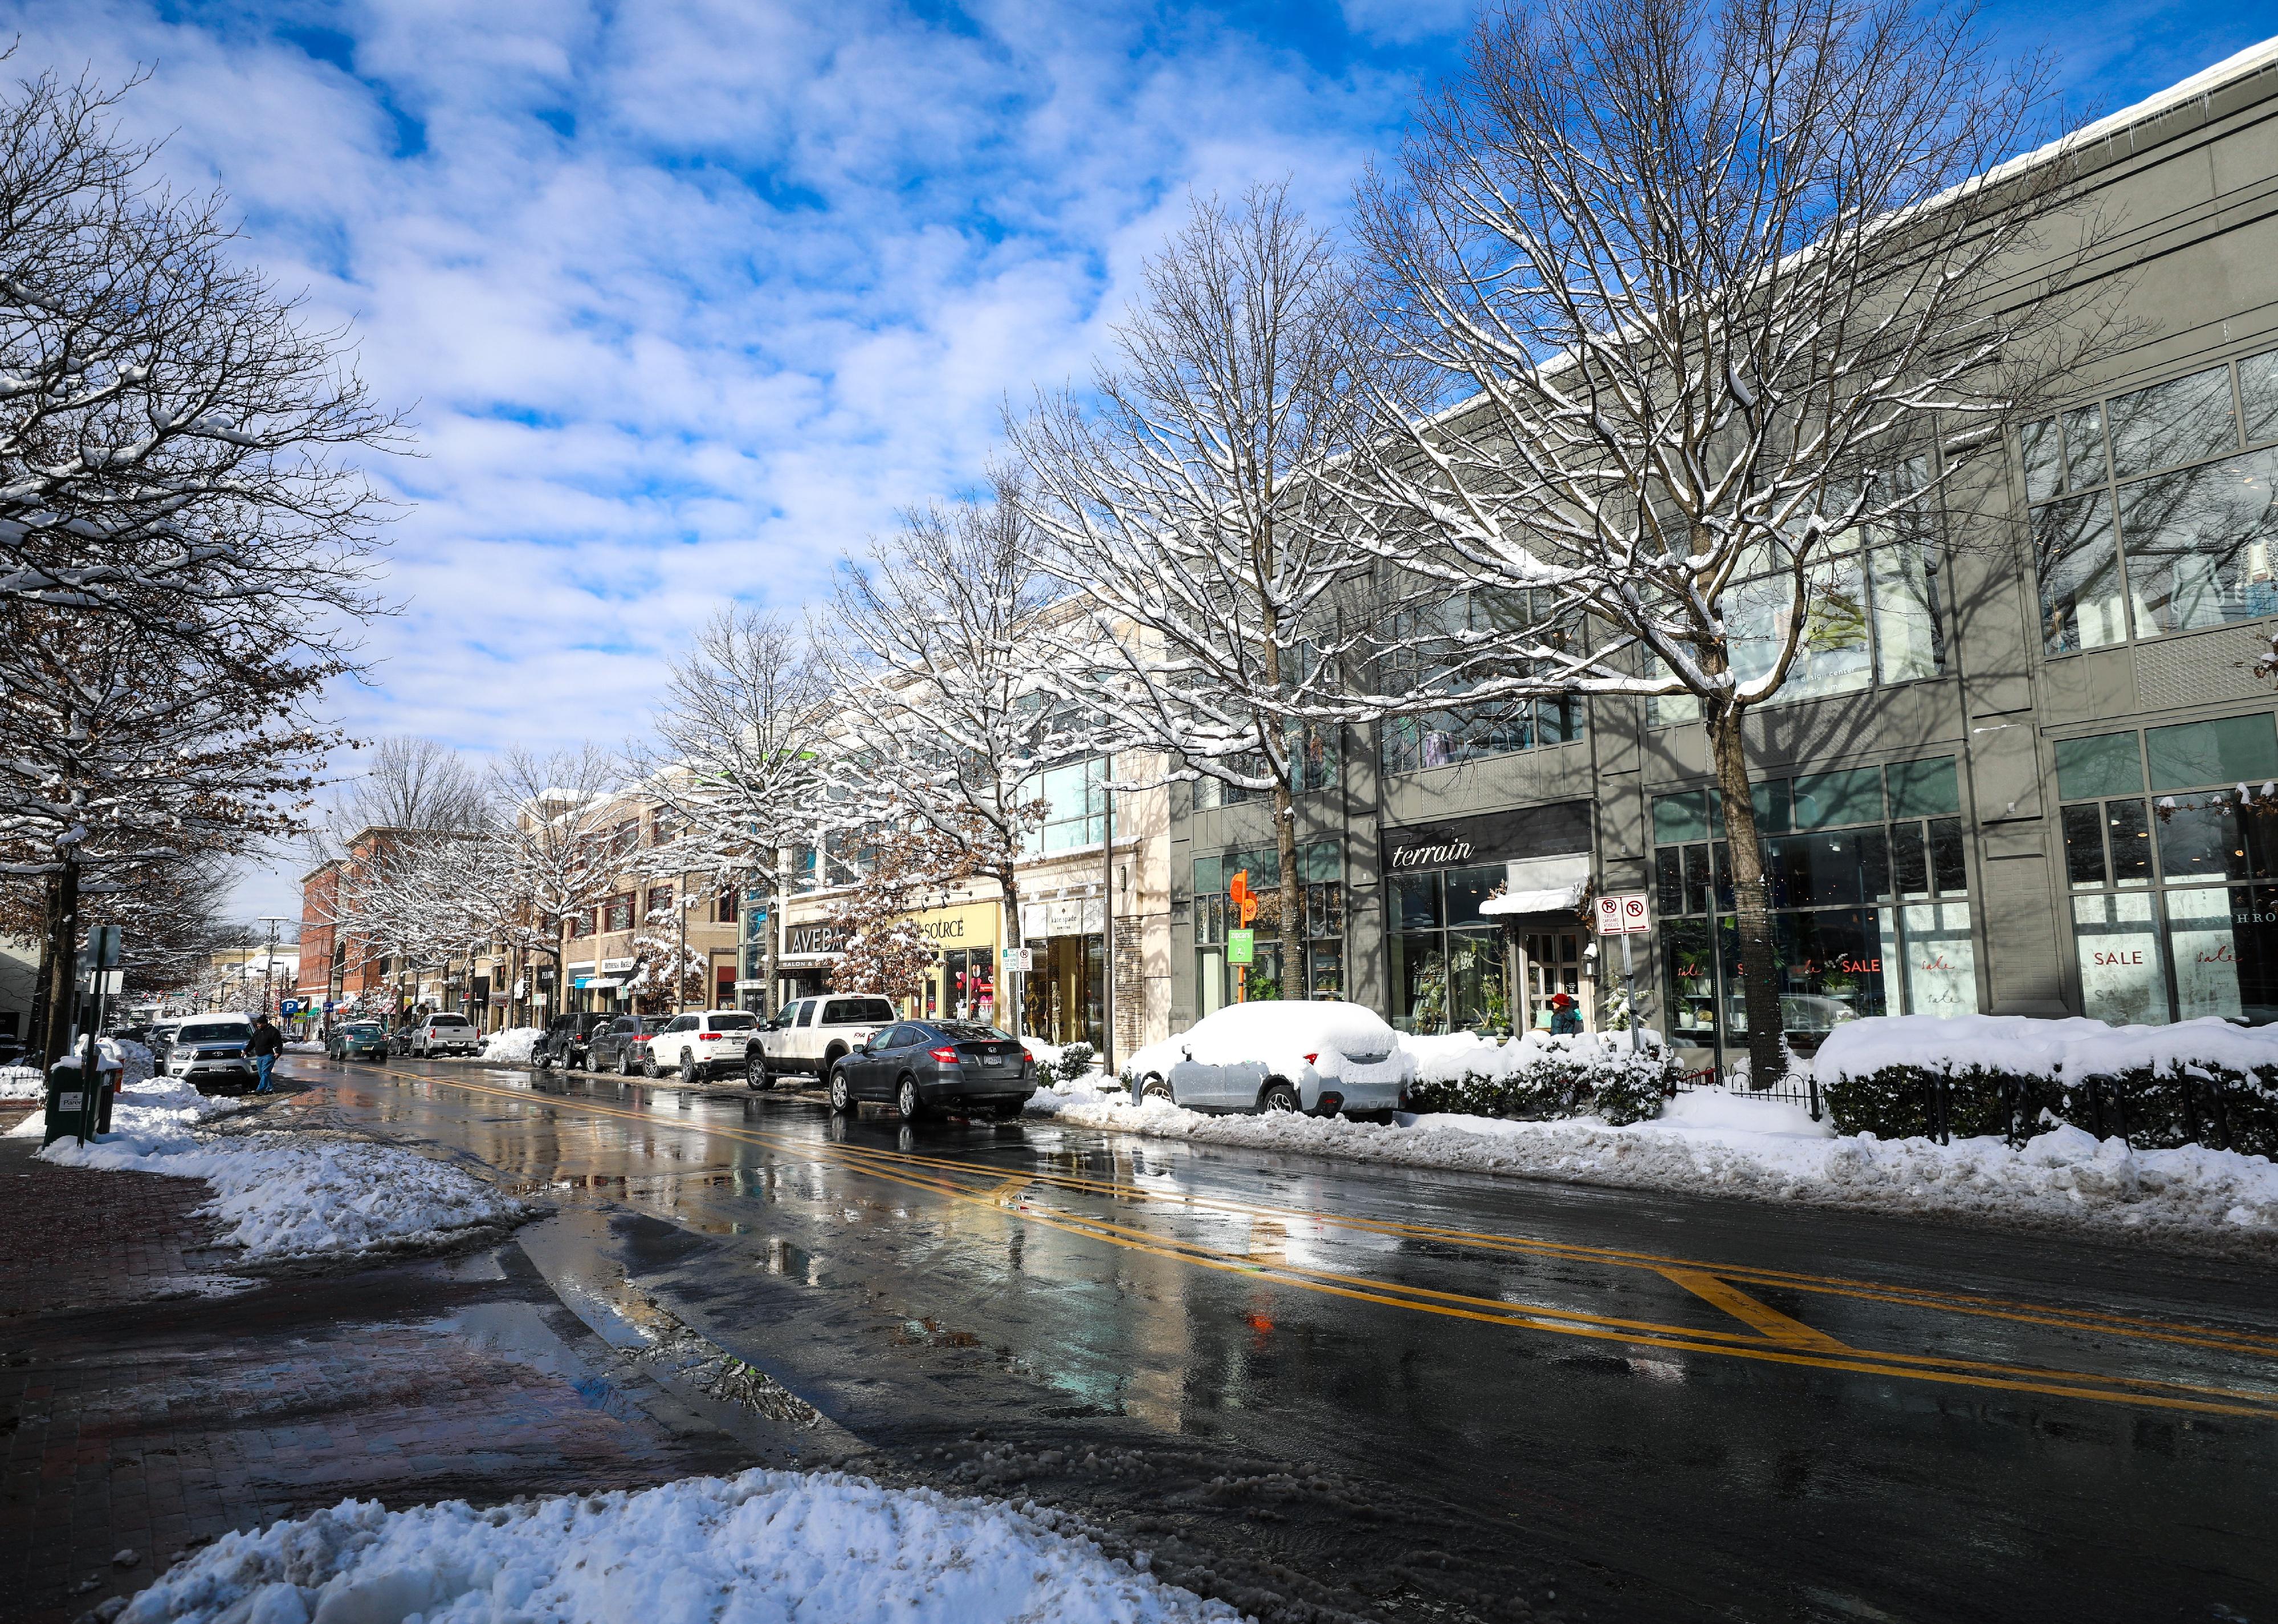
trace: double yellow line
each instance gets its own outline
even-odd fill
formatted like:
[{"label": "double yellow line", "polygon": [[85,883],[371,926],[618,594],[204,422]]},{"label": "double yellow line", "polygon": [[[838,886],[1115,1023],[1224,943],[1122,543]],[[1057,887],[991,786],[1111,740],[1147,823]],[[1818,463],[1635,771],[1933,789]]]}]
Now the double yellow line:
[{"label": "double yellow line", "polygon": [[[785,1135],[466,1079],[381,1068],[390,1078],[653,1126],[683,1128],[841,1166],[846,1170],[1129,1251],[1327,1295],[1459,1319],[1651,1348],[1988,1390],[2025,1392],[2222,1414],[2278,1418],[2278,1391],[1854,1348],[1740,1290],[1746,1285],[2277,1361],[2278,1336],[1842,1277],[1716,1263],[1660,1254],[1250,1202],[1050,1170],[1008,1178],[1003,1170],[936,1156]],[[1172,1206],[1187,1211],[1435,1242],[1478,1251],[1525,1254],[1649,1272],[1712,1305],[1747,1329],[1717,1330],[1442,1291],[1249,1256],[1021,1195],[1037,1186],[1081,1197]]]}]

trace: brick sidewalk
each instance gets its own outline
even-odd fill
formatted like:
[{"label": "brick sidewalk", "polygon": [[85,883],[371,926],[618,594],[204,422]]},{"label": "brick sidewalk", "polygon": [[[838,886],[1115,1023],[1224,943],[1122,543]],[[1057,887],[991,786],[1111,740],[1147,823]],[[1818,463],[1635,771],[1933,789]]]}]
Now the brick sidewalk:
[{"label": "brick sidewalk", "polygon": [[[587,1369],[558,1332],[578,1330],[513,1243],[464,1256],[241,1279],[193,1208],[209,1194],[202,1181],[50,1167],[32,1161],[33,1140],[0,1140],[0,1189],[12,1197],[15,1239],[0,1269],[0,1618],[66,1621],[149,1582],[173,1555],[232,1529],[256,1527],[356,1496],[400,1506],[457,1497],[488,1504],[524,1494],[626,1486],[754,1464],[748,1449],[703,1428],[671,1427]],[[131,1567],[111,1561],[124,1549],[137,1553]]]}]

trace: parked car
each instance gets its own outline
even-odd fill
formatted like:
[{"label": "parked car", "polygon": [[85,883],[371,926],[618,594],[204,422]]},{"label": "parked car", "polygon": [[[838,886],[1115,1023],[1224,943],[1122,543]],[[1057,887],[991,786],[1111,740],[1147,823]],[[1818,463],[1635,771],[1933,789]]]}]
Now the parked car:
[{"label": "parked car", "polygon": [[242,1015],[218,1015],[183,1019],[173,1035],[165,1065],[165,1075],[203,1088],[233,1084],[242,1086],[254,1080],[255,1066],[246,1051],[253,1033],[249,1020]]},{"label": "parked car", "polygon": [[326,1044],[327,1058],[343,1061],[360,1059],[386,1059],[389,1054],[389,1035],[386,1027],[377,1022],[361,1022],[335,1027]]},{"label": "parked car", "polygon": [[554,1016],[544,1034],[532,1046],[531,1064],[541,1072],[556,1067],[576,1070],[587,1063],[592,1035],[614,1018],[606,1013],[588,1011]]},{"label": "parked car", "polygon": [[915,1120],[944,1103],[954,1102],[1012,1114],[1023,1108],[1036,1087],[1033,1064],[1023,1045],[1006,1033],[979,1023],[947,1021],[904,1021],[891,1024],[834,1064],[829,1079],[831,1110],[846,1114],[862,1099],[891,1100],[905,1120]]},{"label": "parked car", "polygon": [[701,1082],[720,1072],[745,1071],[747,1047],[754,1041],[759,1025],[756,1016],[740,1010],[716,1010],[676,1016],[649,1039],[642,1067],[645,1075],[654,1078],[667,1070],[677,1071],[683,1082]]},{"label": "parked car", "polygon": [[771,1020],[756,1027],[745,1052],[746,1083],[756,1091],[771,1088],[776,1077],[785,1074],[806,1074],[826,1079],[837,1061],[897,1018],[891,1002],[875,995],[806,998],[784,1008]]},{"label": "parked car", "polygon": [[1402,1049],[1395,1030],[1370,1009],[1342,1001],[1265,1001],[1228,1005],[1205,1017],[1182,1034],[1142,1048],[1132,1055],[1122,1071],[1135,1099],[1163,1098],[1182,1107],[1212,1112],[1258,1111],[1385,1116],[1400,1108],[1414,1071],[1413,1057]]},{"label": "parked car", "polygon": [[184,1022],[182,1018],[168,1018],[152,1023],[145,1043],[152,1051],[154,1070],[164,1071],[175,1038]]},{"label": "parked car", "polygon": [[669,1017],[621,1015],[592,1032],[587,1046],[587,1064],[595,1071],[615,1071],[623,1075],[632,1075],[646,1057],[646,1040],[667,1025]]},{"label": "parked car", "polygon": [[424,1017],[407,1029],[405,1053],[420,1058],[446,1055],[479,1056],[485,1045],[485,1035],[463,1014],[440,1010]]}]

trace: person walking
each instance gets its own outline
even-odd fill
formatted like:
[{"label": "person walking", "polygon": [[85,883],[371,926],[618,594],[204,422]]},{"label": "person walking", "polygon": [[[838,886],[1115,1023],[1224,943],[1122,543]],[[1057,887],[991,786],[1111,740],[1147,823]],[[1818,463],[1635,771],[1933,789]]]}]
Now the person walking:
[{"label": "person walking", "polygon": [[284,1039],[264,1013],[256,1017],[255,1028],[248,1047],[248,1052],[254,1059],[257,1074],[256,1090],[257,1094],[272,1094],[272,1071],[278,1057],[284,1052]]}]

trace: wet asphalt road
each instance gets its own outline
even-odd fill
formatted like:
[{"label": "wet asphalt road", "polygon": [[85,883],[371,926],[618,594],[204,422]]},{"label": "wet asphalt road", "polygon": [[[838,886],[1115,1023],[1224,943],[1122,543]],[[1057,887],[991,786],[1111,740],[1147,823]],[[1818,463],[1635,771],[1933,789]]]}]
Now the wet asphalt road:
[{"label": "wet asphalt road", "polygon": [[1029,1124],[832,1120],[811,1100],[440,1064],[341,1066],[294,1056],[308,1102],[481,1161],[563,1208],[527,1242],[571,1306],[600,1321],[626,1279],[800,1394],[866,1445],[862,1471],[1074,1506],[1153,1558],[1158,1573],[1288,1618],[2278,1619],[2278,1271],[2066,1238],[1250,1153]]}]

